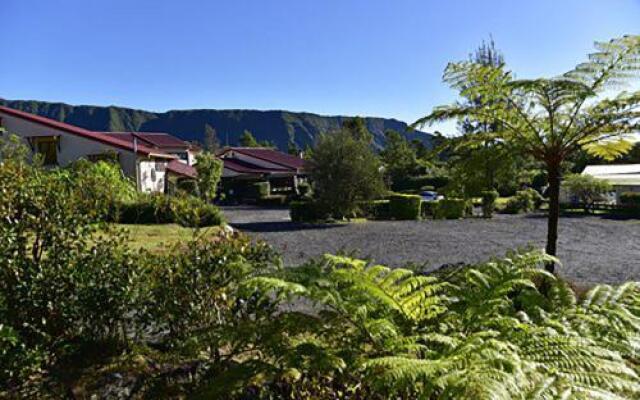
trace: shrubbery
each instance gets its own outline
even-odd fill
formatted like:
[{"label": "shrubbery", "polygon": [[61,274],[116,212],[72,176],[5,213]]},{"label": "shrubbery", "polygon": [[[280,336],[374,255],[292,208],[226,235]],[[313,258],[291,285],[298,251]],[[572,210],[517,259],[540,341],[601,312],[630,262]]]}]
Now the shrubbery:
[{"label": "shrubbery", "polygon": [[470,201],[464,199],[446,198],[435,202],[434,207],[433,213],[435,219],[457,219],[465,217],[468,213],[471,206]]},{"label": "shrubbery", "polygon": [[516,192],[515,196],[511,197],[507,202],[503,211],[504,213],[515,214],[522,212],[530,212],[540,207],[544,200],[544,198],[534,189],[530,188]]},{"label": "shrubbery", "polygon": [[422,200],[420,196],[414,195],[393,195],[389,197],[389,217],[398,220],[417,220],[421,218],[421,206]]},{"label": "shrubbery", "polygon": [[186,227],[200,227],[220,225],[225,221],[217,207],[193,196],[167,196],[159,194],[139,194],[133,202],[121,202],[115,207],[115,211],[112,216],[112,221],[128,224],[153,224],[176,223]]}]

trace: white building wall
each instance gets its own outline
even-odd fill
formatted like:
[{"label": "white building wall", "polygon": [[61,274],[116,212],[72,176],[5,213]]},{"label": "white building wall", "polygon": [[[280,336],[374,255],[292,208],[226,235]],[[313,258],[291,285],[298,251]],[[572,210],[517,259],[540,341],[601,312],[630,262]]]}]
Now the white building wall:
[{"label": "white building wall", "polygon": [[[103,154],[109,152],[114,152],[118,154],[118,158],[124,173],[135,181],[136,158],[133,152],[86,138],[10,115],[0,112],[0,118],[2,118],[2,126],[8,134],[13,134],[23,138],[25,145],[29,147],[28,137],[45,136],[59,136],[59,147],[57,153],[58,165],[63,167],[81,158],[85,158],[91,155]],[[138,156],[140,178],[139,183],[141,191],[164,192],[165,169],[166,162],[151,160]]]},{"label": "white building wall", "polygon": [[166,163],[161,161],[149,160],[141,160],[139,164],[140,172],[140,190],[144,192],[164,192],[166,175]]}]

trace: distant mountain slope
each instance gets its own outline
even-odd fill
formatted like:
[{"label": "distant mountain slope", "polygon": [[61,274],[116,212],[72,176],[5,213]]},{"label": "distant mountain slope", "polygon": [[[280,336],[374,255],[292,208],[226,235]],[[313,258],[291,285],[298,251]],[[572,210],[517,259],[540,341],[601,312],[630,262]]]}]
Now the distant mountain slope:
[{"label": "distant mountain slope", "polygon": [[[307,144],[311,144],[319,133],[337,129],[348,116],[323,116],[306,112],[202,109],[194,110],[175,110],[159,113],[113,106],[104,107],[100,106],[72,105],[39,101],[0,99],[0,104],[16,109],[97,131],[120,131],[165,132],[170,133],[184,140],[204,142],[205,125],[208,124],[216,129],[218,138],[222,144],[236,145],[244,130],[250,130],[258,140],[268,140],[276,144],[280,149],[285,150],[290,138],[294,139],[297,145],[302,148]],[[384,144],[384,131],[391,129],[404,133],[411,140],[417,138],[426,144],[430,144],[431,134],[417,131],[405,132],[408,124],[394,119],[367,117],[366,122],[374,137],[375,144],[381,148]]]}]

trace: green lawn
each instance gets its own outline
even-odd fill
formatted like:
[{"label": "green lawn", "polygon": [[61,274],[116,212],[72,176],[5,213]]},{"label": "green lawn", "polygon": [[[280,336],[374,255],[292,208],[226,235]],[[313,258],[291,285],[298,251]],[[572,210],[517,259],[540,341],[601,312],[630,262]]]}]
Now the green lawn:
[{"label": "green lawn", "polygon": [[172,248],[177,244],[187,241],[195,237],[194,235],[205,236],[216,236],[220,231],[220,227],[214,227],[202,228],[198,230],[191,228],[186,228],[176,224],[113,224],[112,226],[120,229],[124,229],[128,231],[130,235],[130,239],[128,243],[132,249],[141,249],[143,248],[152,252],[159,252],[168,250]]}]

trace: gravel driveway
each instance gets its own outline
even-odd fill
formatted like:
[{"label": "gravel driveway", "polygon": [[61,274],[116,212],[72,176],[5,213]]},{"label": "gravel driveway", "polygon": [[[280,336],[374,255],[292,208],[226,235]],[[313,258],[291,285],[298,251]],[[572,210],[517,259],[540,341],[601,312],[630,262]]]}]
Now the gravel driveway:
[{"label": "gravel driveway", "polygon": [[[434,269],[446,263],[472,263],[503,255],[509,249],[528,246],[543,248],[546,236],[546,217],[542,215],[498,215],[492,219],[436,220],[416,221],[371,221],[347,224],[299,224],[290,222],[287,209],[264,209],[245,206],[221,208],[232,226],[269,243],[284,255],[285,264],[292,265],[323,254],[344,251],[362,258],[368,258],[390,266],[400,266],[410,263],[422,265],[427,269]],[[629,280],[640,280],[640,220],[615,220],[591,216],[561,217],[559,236],[559,256],[563,264],[558,271],[564,276],[575,282],[586,284],[599,283],[618,283]]]}]

